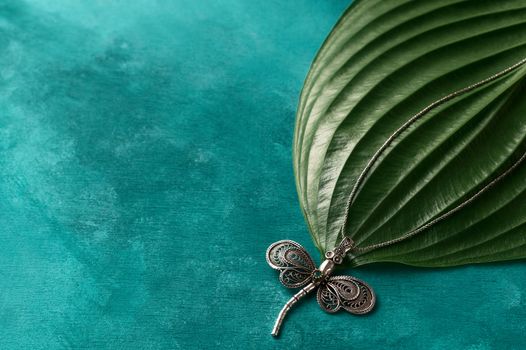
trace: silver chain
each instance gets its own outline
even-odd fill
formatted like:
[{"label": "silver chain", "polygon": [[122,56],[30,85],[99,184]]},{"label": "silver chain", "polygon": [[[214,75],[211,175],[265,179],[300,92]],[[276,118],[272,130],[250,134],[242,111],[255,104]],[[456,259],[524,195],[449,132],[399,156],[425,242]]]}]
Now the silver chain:
[{"label": "silver chain", "polygon": [[[349,211],[366,177],[384,151],[391,145],[393,141],[413,124],[432,110],[448,101],[489,83],[505,75],[518,68],[526,63],[526,57],[522,60],[480,81],[449,94],[432,103],[414,115],[401,126],[392,134],[389,137],[373,155],[364,168],[357,179],[352,189],[346,205],[343,224],[340,229],[340,234],[344,237],[347,229],[349,218]],[[440,216],[394,239],[364,247],[360,247],[354,246],[352,251],[362,253],[394,244],[412,237],[449,217],[471,203],[494,186],[508,175],[526,159],[526,153],[524,153],[516,162],[480,190],[456,206]]]}]

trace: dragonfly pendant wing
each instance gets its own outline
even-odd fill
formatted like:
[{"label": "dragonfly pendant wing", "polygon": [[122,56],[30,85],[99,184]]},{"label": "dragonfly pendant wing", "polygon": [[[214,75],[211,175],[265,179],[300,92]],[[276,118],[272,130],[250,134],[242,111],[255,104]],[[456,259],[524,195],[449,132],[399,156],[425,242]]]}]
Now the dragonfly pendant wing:
[{"label": "dragonfly pendant wing", "polygon": [[319,304],[325,312],[333,313],[343,308],[345,310],[353,314],[363,314],[367,313],[373,309],[376,299],[374,292],[366,283],[356,278],[348,276],[333,276],[319,287],[317,293],[317,299]]},{"label": "dragonfly pendant wing", "polygon": [[314,262],[304,248],[299,244],[293,241],[287,240],[283,240],[274,243],[267,249],[266,256],[267,262],[272,268],[280,271],[280,280],[282,284],[289,288],[297,288],[305,285],[311,280],[313,271],[316,269]]}]

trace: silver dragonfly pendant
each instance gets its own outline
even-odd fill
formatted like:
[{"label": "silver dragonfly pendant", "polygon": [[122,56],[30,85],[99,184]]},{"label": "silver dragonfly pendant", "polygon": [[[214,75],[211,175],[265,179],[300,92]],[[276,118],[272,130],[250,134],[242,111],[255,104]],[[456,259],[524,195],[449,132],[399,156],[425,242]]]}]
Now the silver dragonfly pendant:
[{"label": "silver dragonfly pendant", "polygon": [[267,249],[266,258],[269,265],[280,272],[279,279],[284,286],[290,288],[304,287],[290,299],[281,310],[276,321],[271,334],[277,336],[282,323],[288,311],[295,304],[303,297],[317,288],[317,300],[321,308],[327,312],[334,313],[341,309],[345,310],[353,314],[364,314],[370,312],[375,305],[376,297],[371,287],[359,279],[349,276],[331,276],[335,266],[342,263],[346,254],[353,248],[354,244],[350,238],[345,237],[337,248],[324,254],[326,259],[317,269],[312,259],[301,245],[291,240],[282,240],[274,243]]}]

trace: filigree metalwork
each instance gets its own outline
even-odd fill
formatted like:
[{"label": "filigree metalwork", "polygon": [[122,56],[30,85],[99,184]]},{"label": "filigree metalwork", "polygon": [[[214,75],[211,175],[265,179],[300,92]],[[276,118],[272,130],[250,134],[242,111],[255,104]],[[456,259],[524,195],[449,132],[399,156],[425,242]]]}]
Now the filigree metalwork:
[{"label": "filigree metalwork", "polygon": [[272,268],[280,271],[280,280],[282,284],[288,288],[297,288],[303,286],[308,283],[316,267],[312,259],[303,247],[294,241],[287,240],[283,240],[273,243],[267,250],[266,257],[267,261]]},{"label": "filigree metalwork", "polygon": [[293,241],[287,240],[279,241],[273,244],[267,249],[266,256],[267,261],[272,268],[280,271],[280,281],[288,288],[304,287],[287,302],[279,314],[271,334],[277,336],[284,318],[291,307],[303,297],[318,287],[317,300],[321,308],[327,312],[333,313],[343,309],[353,314],[365,314],[373,309],[376,298],[374,292],[365,282],[350,276],[331,276],[336,264],[341,264],[346,254],[355,245],[350,238],[344,238],[338,247],[334,250],[326,253],[326,260],[317,268],[309,255],[301,245]]},{"label": "filigree metalwork", "polygon": [[335,276],[330,278],[318,288],[317,299],[320,306],[326,311],[330,313],[336,312],[342,308],[347,311],[353,314],[365,314],[373,309],[375,302],[375,295],[371,288],[364,282],[356,278],[348,276]]},{"label": "filigree metalwork", "polygon": [[341,264],[343,261],[348,252],[354,248],[354,242],[348,237],[344,237],[342,241],[340,242],[339,246],[332,251],[328,251],[325,255],[326,259],[330,259],[336,264]]}]

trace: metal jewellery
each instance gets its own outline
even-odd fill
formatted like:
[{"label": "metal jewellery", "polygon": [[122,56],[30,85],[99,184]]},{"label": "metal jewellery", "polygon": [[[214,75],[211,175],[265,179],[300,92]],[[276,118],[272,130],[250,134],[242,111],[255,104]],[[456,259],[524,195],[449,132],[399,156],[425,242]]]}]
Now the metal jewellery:
[{"label": "metal jewellery", "polygon": [[336,312],[342,308],[347,311],[354,314],[363,314],[369,312],[374,306],[376,298],[374,292],[365,282],[350,276],[330,276],[335,266],[341,264],[347,252],[353,247],[354,243],[350,238],[346,237],[334,251],[330,251],[325,254],[326,260],[317,268],[312,259],[302,246],[293,241],[284,240],[273,243],[267,250],[266,257],[268,264],[273,268],[280,271],[279,279],[284,286],[290,288],[304,287],[287,302],[279,314],[271,334],[277,336],[283,320],[290,308],[304,296],[317,288],[317,300],[322,309],[330,313]]},{"label": "metal jewellery", "polygon": [[294,241],[284,240],[273,243],[267,250],[266,259],[269,265],[280,272],[279,278],[282,284],[289,288],[303,288],[290,299],[281,310],[276,321],[271,334],[277,336],[283,321],[290,308],[306,295],[317,288],[317,301],[323,310],[330,313],[343,309],[353,314],[364,314],[370,312],[375,305],[376,297],[371,287],[359,279],[349,276],[331,276],[336,266],[341,264],[349,251],[355,256],[367,252],[397,243],[410,238],[422,232],[447,218],[467,206],[502,180],[520,165],[526,158],[526,153],[516,160],[513,164],[471,196],[443,214],[392,240],[362,247],[357,246],[350,237],[345,236],[349,219],[349,210],[370,171],[383,153],[392,143],[399,136],[413,124],[429,112],[444,103],[489,83],[515,70],[526,63],[526,57],[518,62],[482,80],[447,95],[432,103],[410,118],[392,134],[387,139],[373,155],[355,182],[347,202],[343,223],[339,231],[342,239],[338,247],[331,251],[326,252],[325,259],[318,268],[304,248]]}]

